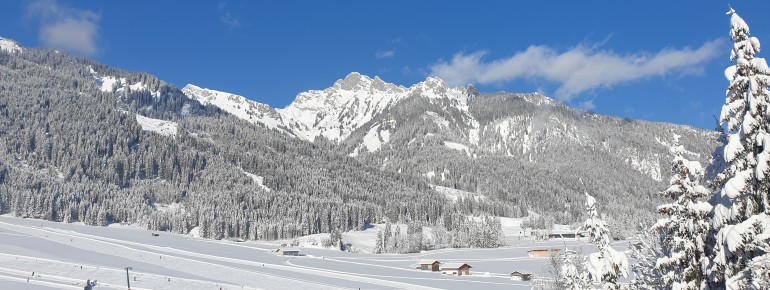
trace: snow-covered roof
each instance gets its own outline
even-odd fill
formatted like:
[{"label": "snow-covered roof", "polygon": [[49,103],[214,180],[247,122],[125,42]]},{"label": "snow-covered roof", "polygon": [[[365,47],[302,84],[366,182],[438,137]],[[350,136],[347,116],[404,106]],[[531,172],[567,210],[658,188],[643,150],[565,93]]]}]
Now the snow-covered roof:
[{"label": "snow-covered roof", "polygon": [[446,263],[442,265],[441,269],[458,269],[464,266],[467,266],[468,268],[472,268],[471,266],[465,263]]},{"label": "snow-covered roof", "polygon": [[278,251],[285,252],[289,252],[294,251],[299,252],[300,250],[301,249],[293,248],[280,248],[282,249],[278,249]]},{"label": "snow-covered roof", "polygon": [[552,248],[554,249],[534,249],[526,251],[528,252],[547,252],[551,251],[556,252],[560,252],[560,249],[556,248]]},{"label": "snow-covered roof", "polygon": [[419,263],[421,265],[428,264],[432,264],[437,262],[440,263],[438,260],[420,260]]}]

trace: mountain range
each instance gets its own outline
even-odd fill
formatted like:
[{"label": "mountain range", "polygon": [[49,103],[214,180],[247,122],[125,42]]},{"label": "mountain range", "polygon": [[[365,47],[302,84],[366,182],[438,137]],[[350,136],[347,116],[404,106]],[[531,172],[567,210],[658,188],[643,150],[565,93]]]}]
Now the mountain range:
[{"label": "mountain range", "polygon": [[54,50],[23,48],[11,40],[0,39],[0,116],[0,200],[0,212],[61,221],[83,221],[90,224],[125,222],[145,224],[148,228],[187,232],[197,227],[207,237],[261,239],[289,238],[312,233],[358,229],[371,222],[417,222],[456,231],[468,215],[539,216],[549,223],[574,223],[582,217],[583,192],[595,195],[618,237],[655,218],[654,208],[660,202],[657,197],[670,176],[671,145],[676,134],[687,151],[687,158],[707,163],[717,136],[711,131],[686,126],[601,115],[572,108],[539,93],[479,92],[474,86],[452,87],[434,76],[407,88],[353,72],[324,89],[301,92],[286,108],[274,108],[242,96],[188,85],[180,89],[147,73],[128,72]]}]

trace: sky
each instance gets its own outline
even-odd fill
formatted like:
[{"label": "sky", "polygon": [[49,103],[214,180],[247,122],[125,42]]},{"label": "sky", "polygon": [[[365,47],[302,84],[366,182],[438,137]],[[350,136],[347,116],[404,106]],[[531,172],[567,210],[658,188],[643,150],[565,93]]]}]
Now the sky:
[{"label": "sky", "polygon": [[[728,83],[724,77],[724,69],[730,65],[730,50],[728,4],[722,1],[252,1],[193,1],[11,0],[0,2],[0,36],[16,40],[25,47],[49,47],[91,58],[108,65],[134,71],[145,71],[180,87],[190,83],[202,87],[234,93],[277,108],[285,107],[301,92],[313,89],[324,89],[353,71],[409,87],[429,76],[438,76],[454,86],[473,84],[482,92],[539,92],[574,107],[609,115],[690,125],[708,129],[715,128],[715,115],[719,115]],[[731,4],[752,29],[753,36],[770,41],[770,1],[736,1]]]}]

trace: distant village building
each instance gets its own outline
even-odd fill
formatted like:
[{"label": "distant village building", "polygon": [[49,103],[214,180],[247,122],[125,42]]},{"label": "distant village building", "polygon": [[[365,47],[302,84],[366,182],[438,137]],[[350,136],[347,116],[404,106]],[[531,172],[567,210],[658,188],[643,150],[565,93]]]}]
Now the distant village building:
[{"label": "distant village building", "polygon": [[431,271],[435,272],[440,271],[440,267],[441,263],[439,261],[435,260],[420,260],[418,269],[426,271]]},{"label": "distant village building", "polygon": [[470,268],[473,268],[472,267],[465,263],[446,263],[441,266],[441,270],[442,274],[451,275],[462,276],[466,275],[464,276],[470,275]]},{"label": "distant village building", "polygon": [[550,239],[563,238],[577,238],[577,234],[575,232],[571,232],[569,233],[552,233],[548,235],[549,240]]},{"label": "distant village building", "polygon": [[531,280],[532,276],[532,274],[525,273],[521,273],[517,271],[515,271],[510,274],[511,278],[511,280],[518,281],[527,281]]},{"label": "distant village building", "polygon": [[275,253],[279,256],[300,256],[300,251],[297,249],[277,249]]},{"label": "distant village building", "polygon": [[551,256],[552,255],[557,255],[560,253],[560,249],[537,249],[533,250],[529,250],[528,253],[529,257],[536,258],[546,258]]}]

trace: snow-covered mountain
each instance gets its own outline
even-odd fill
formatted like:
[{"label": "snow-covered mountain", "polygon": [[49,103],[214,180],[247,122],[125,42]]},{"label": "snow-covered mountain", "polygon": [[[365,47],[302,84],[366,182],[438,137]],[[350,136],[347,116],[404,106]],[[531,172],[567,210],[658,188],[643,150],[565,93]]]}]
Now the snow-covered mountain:
[{"label": "snow-covered mountain", "polygon": [[[237,95],[188,85],[182,90],[190,99],[215,106],[244,120],[282,131],[311,142],[320,136],[338,143],[345,142],[352,134],[356,140],[347,143],[355,143],[347,153],[352,156],[375,152],[388,144],[397,127],[415,121],[411,119],[398,121],[405,115],[412,115],[421,120],[434,124],[440,130],[427,136],[443,135],[454,135],[443,142],[445,147],[478,158],[479,154],[503,156],[523,156],[529,163],[541,159],[539,155],[547,153],[546,143],[556,140],[570,141],[574,145],[595,147],[624,153],[624,159],[631,167],[657,181],[662,181],[665,162],[664,154],[650,153],[638,148],[617,148],[604,141],[600,142],[585,129],[585,122],[622,124],[622,119],[595,114],[591,114],[570,108],[552,99],[537,93],[527,94],[509,94],[506,106],[517,103],[506,112],[493,112],[497,105],[480,102],[475,103],[475,114],[471,113],[470,105],[479,94],[473,86],[466,88],[450,87],[441,79],[432,77],[408,87],[388,83],[377,77],[373,78],[354,72],[325,89],[301,92],[292,103],[283,109],[276,109]],[[416,111],[406,106],[396,114],[390,112],[393,108],[408,99],[425,104]],[[665,140],[671,136],[660,134],[649,140]],[[576,115],[585,115],[579,120],[566,120]],[[360,130],[360,134],[353,133]]]},{"label": "snow-covered mountain", "polygon": [[189,84],[182,89],[183,93],[191,99],[199,102],[205,105],[213,105],[239,118],[255,124],[261,124],[272,129],[277,129],[286,132],[282,115],[270,106],[250,100],[242,96],[199,87],[194,85]]},{"label": "snow-covered mountain", "polygon": [[253,101],[241,96],[209,89],[203,89],[189,83],[182,91],[191,99],[213,105],[249,122],[262,124],[268,127],[284,130],[300,138],[311,141],[320,136],[338,142],[345,140],[351,133],[360,128],[402,100],[414,96],[436,99],[448,98],[458,106],[467,110],[468,96],[465,89],[449,87],[442,79],[431,77],[408,88],[385,82],[378,77],[373,78],[354,72],[334,83],[331,87],[321,90],[312,90],[300,93],[291,104],[282,109],[275,109],[267,105]]},{"label": "snow-covered mountain", "polygon": [[15,41],[1,37],[0,38],[0,50],[3,50],[10,53],[14,53],[23,51],[23,48],[16,43]]},{"label": "snow-covered mountain", "polygon": [[[409,87],[400,86],[354,72],[325,89],[300,93],[292,103],[283,109],[275,109],[239,96],[189,86],[183,91],[192,99],[214,105],[243,119],[272,128],[281,129],[293,136],[313,142],[319,135],[334,142],[336,151],[383,170],[425,177],[431,184],[465,191],[507,204],[520,204],[524,198],[530,210],[564,213],[565,217],[579,215],[580,206],[570,206],[584,189],[578,186],[583,181],[590,183],[587,188],[603,202],[641,198],[638,202],[624,203],[618,210],[653,216],[653,210],[640,210],[655,202],[655,193],[669,175],[670,141],[675,134],[683,136],[680,141],[691,152],[686,157],[706,163],[714,144],[703,140],[715,140],[713,133],[686,126],[621,118],[582,111],[565,105],[539,93],[479,93],[472,85],[465,88],[451,87],[439,78],[431,77]],[[536,198],[543,194],[550,195],[547,199]],[[618,223],[631,222],[617,219]]]}]

